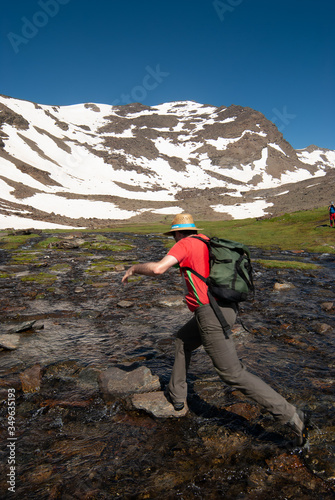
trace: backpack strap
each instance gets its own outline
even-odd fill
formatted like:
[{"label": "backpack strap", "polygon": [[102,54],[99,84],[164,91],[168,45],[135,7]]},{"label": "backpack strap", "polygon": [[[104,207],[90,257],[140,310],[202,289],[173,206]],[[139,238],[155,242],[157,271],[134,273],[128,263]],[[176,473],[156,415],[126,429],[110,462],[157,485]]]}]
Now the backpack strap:
[{"label": "backpack strap", "polygon": [[229,339],[229,333],[231,333],[231,330],[229,325],[224,317],[220,308],[217,302],[211,293],[208,290],[208,295],[210,303],[210,304],[220,323],[222,327],[224,335],[225,335],[226,339]]},{"label": "backpack strap", "polygon": [[[208,294],[209,302],[222,327],[224,335],[225,335],[226,339],[229,339],[229,333],[231,333],[231,330],[229,325],[224,317],[220,308],[216,300],[209,290],[208,289]],[[194,274],[205,283],[207,282],[207,279],[196,271],[189,267],[180,267],[181,270],[187,270],[193,273]]]}]

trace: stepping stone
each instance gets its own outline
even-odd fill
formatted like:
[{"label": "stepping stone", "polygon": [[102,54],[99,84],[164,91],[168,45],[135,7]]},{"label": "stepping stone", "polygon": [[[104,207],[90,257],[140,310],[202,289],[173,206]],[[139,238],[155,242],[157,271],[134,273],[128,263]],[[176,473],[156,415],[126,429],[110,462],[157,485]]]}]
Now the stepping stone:
[{"label": "stepping stone", "polygon": [[145,392],[155,391],[161,387],[158,375],[152,375],[150,369],[144,366],[142,366],[130,371],[126,371],[116,367],[110,368],[100,373],[99,378],[99,384],[101,392],[106,396],[114,394]]},{"label": "stepping stone", "polygon": [[147,412],[156,417],[164,418],[177,417],[184,417],[188,412],[188,408],[186,403],[183,410],[179,411],[175,411],[173,405],[169,403],[165,396],[163,391],[155,391],[157,392],[152,392],[140,394],[135,394],[131,397],[133,406],[137,409],[143,410]]}]

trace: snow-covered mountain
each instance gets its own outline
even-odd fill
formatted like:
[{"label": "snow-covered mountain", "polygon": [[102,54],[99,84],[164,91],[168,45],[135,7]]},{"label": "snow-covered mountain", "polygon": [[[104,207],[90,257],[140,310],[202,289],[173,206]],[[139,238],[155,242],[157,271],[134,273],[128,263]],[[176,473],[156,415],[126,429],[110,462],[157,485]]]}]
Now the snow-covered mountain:
[{"label": "snow-covered mountain", "polygon": [[174,214],[184,211],[191,212],[196,219],[239,219],[269,215],[326,205],[331,199],[335,173],[335,152],[311,146],[303,150],[294,150],[278,130],[276,126],[255,110],[238,106],[218,107],[187,101],[166,103],[152,107],[136,104],[117,106],[90,103],[67,106],[47,106],[0,95],[0,228],[46,228],[57,226],[83,227],[106,226],[116,221],[170,221]]}]

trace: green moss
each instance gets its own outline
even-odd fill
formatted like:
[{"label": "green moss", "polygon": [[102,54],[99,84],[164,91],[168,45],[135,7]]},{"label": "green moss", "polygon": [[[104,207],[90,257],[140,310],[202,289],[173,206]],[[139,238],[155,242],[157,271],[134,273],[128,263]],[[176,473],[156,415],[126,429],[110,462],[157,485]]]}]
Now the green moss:
[{"label": "green moss", "polygon": [[91,274],[102,274],[106,272],[110,272],[114,270],[116,265],[120,264],[124,264],[111,258],[108,259],[106,259],[95,261],[85,270],[86,273]]},{"label": "green moss", "polygon": [[315,264],[306,263],[295,261],[290,261],[270,260],[258,259],[254,261],[266,268],[290,269],[301,270],[311,270],[320,269],[322,266]]},{"label": "green moss", "polygon": [[50,269],[51,272],[65,272],[71,270],[71,266],[67,264],[63,263],[61,263],[53,265]]},{"label": "green moss", "polygon": [[38,234],[22,235],[13,235],[7,234],[6,232],[1,234],[0,235],[0,247],[6,250],[14,250],[19,248],[24,245],[26,245],[29,241],[30,240],[39,236]]},{"label": "green moss", "polygon": [[57,276],[47,273],[41,273],[37,274],[29,274],[31,275],[21,277],[21,281],[28,282],[34,282],[44,284],[50,284],[57,280]]},{"label": "green moss", "polygon": [[[36,248],[45,249],[47,248],[58,241],[59,241],[59,238],[57,237],[48,237],[50,238],[45,238],[44,240],[37,242],[35,246]],[[53,247],[53,250],[57,250],[58,249]],[[58,233],[58,230],[57,231]]]},{"label": "green moss", "polygon": [[[137,282],[143,280],[145,277],[141,275],[134,275],[128,278],[128,282]],[[152,282],[151,280],[151,285],[154,284],[153,280]]]},{"label": "green moss", "polygon": [[86,242],[83,244],[83,248],[88,249],[101,250],[105,251],[122,252],[127,251],[132,249],[135,246],[129,244],[121,243],[117,241],[113,241],[103,237],[99,237],[99,241]]},{"label": "green moss", "polygon": [[17,251],[13,253],[12,257],[12,261],[16,263],[27,264],[38,262],[39,257],[42,255],[33,251]]}]

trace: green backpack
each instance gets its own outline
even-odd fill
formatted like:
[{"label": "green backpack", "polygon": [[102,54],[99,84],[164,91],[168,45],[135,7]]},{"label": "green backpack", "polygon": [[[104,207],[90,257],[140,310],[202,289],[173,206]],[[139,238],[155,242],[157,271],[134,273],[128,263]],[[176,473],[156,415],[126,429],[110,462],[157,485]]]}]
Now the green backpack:
[{"label": "green backpack", "polygon": [[228,332],[230,329],[217,304],[217,299],[221,304],[236,305],[240,302],[247,300],[249,293],[254,291],[251,260],[249,248],[244,244],[228,240],[215,237],[206,240],[198,236],[191,236],[200,240],[207,245],[209,252],[210,273],[207,279],[192,269],[187,267],[181,268],[190,271],[207,284],[209,301],[223,327],[226,338],[229,338]]}]

